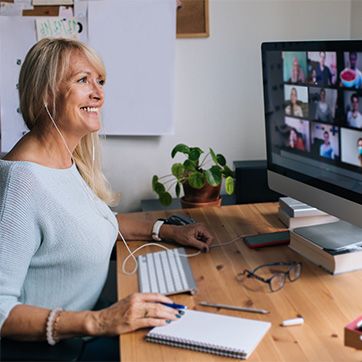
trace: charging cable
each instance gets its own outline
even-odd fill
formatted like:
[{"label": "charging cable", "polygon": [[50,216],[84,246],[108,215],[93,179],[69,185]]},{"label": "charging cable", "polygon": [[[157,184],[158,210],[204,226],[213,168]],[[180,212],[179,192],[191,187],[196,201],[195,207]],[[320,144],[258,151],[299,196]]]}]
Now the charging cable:
[{"label": "charging cable", "polygon": [[[143,248],[149,246],[156,246],[160,248],[169,251],[174,250],[161,244],[152,242],[144,244],[132,251],[129,247],[118,226],[117,228],[116,226],[117,232],[124,244],[127,250],[129,255],[125,258],[122,264],[122,272],[127,275],[133,275],[137,271],[138,267],[138,262],[135,256],[136,253]],[[55,122],[45,103],[44,105],[47,113],[55,128],[59,134],[70,156],[73,163],[75,163],[72,153],[69,148],[64,137]],[[96,202],[94,193],[91,193],[82,181],[82,186],[85,192],[92,202],[92,204],[100,215],[111,223],[112,227],[114,227],[114,225],[99,209]],[[245,235],[240,235],[235,238],[227,242],[215,244],[209,247],[212,248],[224,246],[229,245],[241,238]],[[131,272],[126,271],[126,264],[131,257],[135,265]],[[94,168],[95,156],[95,149],[93,135],[92,137],[92,165]],[[186,257],[193,257],[201,254],[201,251],[190,254],[186,254],[178,253],[179,256]],[[92,172],[93,176],[94,178],[94,172]]]}]

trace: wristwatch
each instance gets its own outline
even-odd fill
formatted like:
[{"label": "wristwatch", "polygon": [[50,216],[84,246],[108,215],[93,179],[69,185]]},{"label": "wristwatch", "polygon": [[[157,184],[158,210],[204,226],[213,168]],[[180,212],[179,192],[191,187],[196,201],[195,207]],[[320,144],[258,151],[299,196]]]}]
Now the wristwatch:
[{"label": "wristwatch", "polygon": [[165,221],[161,219],[158,219],[154,224],[152,230],[152,239],[155,241],[162,241],[162,240],[159,235],[160,230],[161,226],[165,223]]}]

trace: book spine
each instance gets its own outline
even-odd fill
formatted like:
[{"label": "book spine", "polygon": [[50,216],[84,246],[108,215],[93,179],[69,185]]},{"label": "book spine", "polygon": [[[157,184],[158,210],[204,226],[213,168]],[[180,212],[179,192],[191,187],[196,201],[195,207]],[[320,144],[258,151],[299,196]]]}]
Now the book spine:
[{"label": "book spine", "polygon": [[338,218],[335,217],[331,215],[326,215],[297,218],[290,218],[289,223],[291,229],[293,229],[299,227],[309,226],[321,224],[325,224],[338,221]]},{"label": "book spine", "polygon": [[295,200],[292,201],[287,198],[280,198],[279,201],[279,205],[281,209],[285,211],[286,214],[293,218],[296,217],[296,218],[301,217],[316,216],[329,215],[324,212],[314,207],[312,207],[306,204],[298,202]]},{"label": "book spine", "polygon": [[315,264],[321,267],[327,271],[332,274],[335,274],[335,270],[331,269],[331,266],[326,261],[322,259],[317,255],[313,253],[309,252],[306,253],[305,250],[304,250],[297,245],[291,243],[290,245],[289,243],[289,248],[290,248],[310,261]]},{"label": "book spine", "polygon": [[282,208],[281,210],[280,206],[278,212],[278,217],[282,222],[283,224],[289,228],[290,226],[290,219],[289,215],[284,212]]}]

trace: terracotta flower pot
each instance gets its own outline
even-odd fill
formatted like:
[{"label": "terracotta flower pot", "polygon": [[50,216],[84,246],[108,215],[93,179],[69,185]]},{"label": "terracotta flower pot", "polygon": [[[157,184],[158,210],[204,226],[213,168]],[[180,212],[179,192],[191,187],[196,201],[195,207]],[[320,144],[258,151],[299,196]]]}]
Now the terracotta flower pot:
[{"label": "terracotta flower pot", "polygon": [[216,186],[212,186],[206,183],[203,188],[199,189],[195,189],[191,187],[188,183],[184,183],[183,186],[185,196],[181,198],[181,204],[183,208],[192,208],[210,206],[221,206],[221,200],[220,193],[221,185]]},{"label": "terracotta flower pot", "polygon": [[215,206],[219,207],[221,206],[221,202],[222,200],[220,196],[219,199],[213,201],[205,202],[197,202],[185,201],[183,196],[180,200],[182,208],[194,208],[211,206]]}]

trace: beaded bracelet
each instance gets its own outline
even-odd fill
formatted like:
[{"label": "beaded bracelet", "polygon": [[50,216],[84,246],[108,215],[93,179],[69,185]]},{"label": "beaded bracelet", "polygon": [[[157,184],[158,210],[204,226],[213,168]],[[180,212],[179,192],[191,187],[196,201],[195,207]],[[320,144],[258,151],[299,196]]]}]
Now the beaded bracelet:
[{"label": "beaded bracelet", "polygon": [[50,311],[47,321],[46,328],[46,338],[49,345],[54,346],[57,342],[54,337],[54,326],[57,318],[63,310],[62,308],[58,307]]}]

